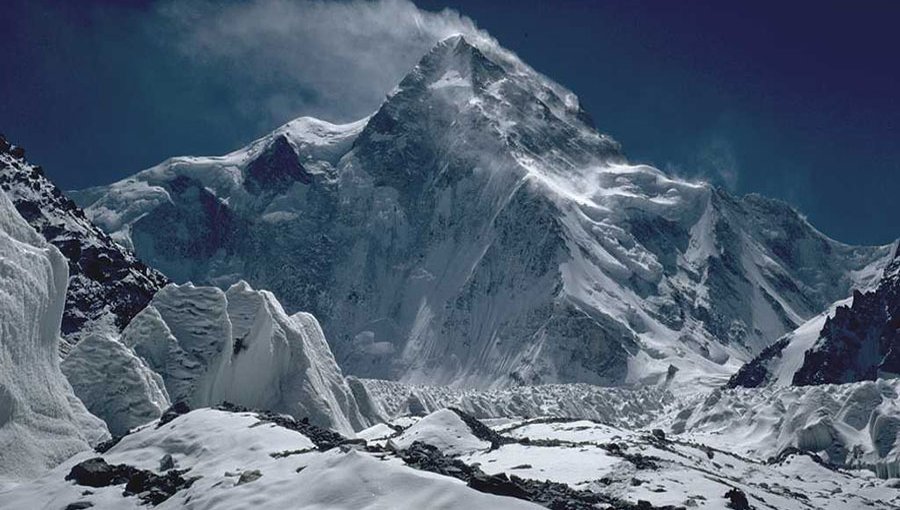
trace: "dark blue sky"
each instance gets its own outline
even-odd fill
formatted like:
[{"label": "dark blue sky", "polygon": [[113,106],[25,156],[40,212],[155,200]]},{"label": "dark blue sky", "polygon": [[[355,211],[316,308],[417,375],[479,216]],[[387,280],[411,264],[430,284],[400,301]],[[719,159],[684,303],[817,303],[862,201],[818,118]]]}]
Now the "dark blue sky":
[{"label": "dark blue sky", "polygon": [[[703,176],[741,193],[757,192],[789,201],[808,216],[815,226],[838,240],[853,243],[887,243],[900,235],[895,205],[900,189],[900,58],[900,2],[765,2],[579,1],[532,2],[509,0],[439,2],[422,0],[416,5],[432,12],[448,6],[469,17],[533,67],[576,92],[601,129],[620,141],[629,157],[686,177]],[[266,62],[282,59],[258,48],[211,57],[173,49],[172,40],[179,41],[185,25],[170,26],[171,10],[161,19],[159,5],[151,2],[26,2],[12,0],[0,22],[0,45],[5,57],[0,77],[0,131],[27,148],[31,160],[44,165],[49,175],[66,189],[108,183],[177,154],[219,154],[238,147],[296,116],[315,113],[339,122],[367,105],[329,109],[321,88],[294,85],[290,72],[254,84],[238,70],[253,60],[255,75],[266,74]],[[203,26],[209,17],[195,13],[180,20]],[[310,47],[306,44],[282,50],[291,56]]]}]

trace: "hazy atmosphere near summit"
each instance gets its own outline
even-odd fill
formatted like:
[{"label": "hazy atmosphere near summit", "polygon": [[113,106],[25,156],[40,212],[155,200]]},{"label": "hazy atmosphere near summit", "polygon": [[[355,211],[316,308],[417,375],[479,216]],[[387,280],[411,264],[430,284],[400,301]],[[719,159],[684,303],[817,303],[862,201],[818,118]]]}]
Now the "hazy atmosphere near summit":
[{"label": "hazy atmosphere near summit", "polygon": [[5,58],[0,80],[0,509],[516,509],[625,510],[900,509],[900,238],[895,203],[900,184],[899,3],[885,0],[801,2],[626,1],[194,0],[7,0],[0,8],[0,44]]}]

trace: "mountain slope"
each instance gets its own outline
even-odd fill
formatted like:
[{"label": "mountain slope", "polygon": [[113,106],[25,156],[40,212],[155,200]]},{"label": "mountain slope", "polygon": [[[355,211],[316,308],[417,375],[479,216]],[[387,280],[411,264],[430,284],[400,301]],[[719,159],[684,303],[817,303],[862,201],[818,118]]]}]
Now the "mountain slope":
[{"label": "mountain slope", "polygon": [[241,278],[274,292],[289,310],[306,309],[319,318],[341,366],[354,375],[469,387],[558,382],[673,384],[695,389],[695,383],[718,385],[764,347],[868,281],[888,254],[888,247],[850,247],[826,238],[787,205],[753,195],[739,198],[705,184],[674,179],[651,167],[627,163],[617,143],[597,131],[573,95],[490,42],[471,43],[458,35],[439,43],[404,79],[375,114],[354,124],[340,126],[301,118],[240,150],[218,158],[175,158],[120,182],[75,194],[91,220],[175,280],[226,286]]},{"label": "mountain slope", "polygon": [[5,193],[0,190],[0,485],[9,480],[19,480],[34,476],[109,436],[103,423],[87,412],[60,371],[58,354],[59,332],[68,275],[65,260],[58,250],[44,241],[21,217]]},{"label": "mountain slope", "polygon": [[0,134],[0,188],[6,192],[18,211],[33,228],[61,251],[68,261],[69,281],[62,323],[63,342],[60,346],[65,353],[84,336],[92,331],[116,333],[127,324],[129,320],[147,304],[152,296],[167,281],[160,273],[147,267],[132,254],[113,241],[101,230],[91,223],[84,213],[45,176],[41,167],[27,163],[22,148],[11,145]]},{"label": "mountain slope", "polygon": [[837,384],[896,377],[900,370],[900,259],[900,244],[895,244],[893,261],[881,271],[882,277],[873,287],[855,290],[852,297],[833,304],[828,311],[816,317],[767,348],[738,371],[728,382],[729,387],[755,387],[769,384],[784,385]]}]

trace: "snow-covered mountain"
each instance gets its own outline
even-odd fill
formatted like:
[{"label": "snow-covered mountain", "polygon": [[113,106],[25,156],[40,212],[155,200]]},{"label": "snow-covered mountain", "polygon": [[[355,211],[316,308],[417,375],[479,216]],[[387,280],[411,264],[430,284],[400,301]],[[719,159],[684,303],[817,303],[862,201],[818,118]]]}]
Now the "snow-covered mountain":
[{"label": "snow-covered mountain", "polygon": [[82,211],[45,176],[41,167],[27,163],[23,148],[12,145],[0,134],[0,189],[6,192],[20,214],[40,234],[63,253],[69,265],[69,281],[62,323],[63,342],[60,346],[65,353],[84,336],[93,332],[116,333],[127,324],[129,320],[147,304],[154,293],[167,282],[159,272],[147,267],[88,220]]},{"label": "snow-covered mountain", "polygon": [[0,190],[0,486],[9,481],[32,477],[109,436],[104,423],[87,412],[60,371],[58,354],[59,334],[68,275],[66,262],[59,250],[49,244],[29,226],[16,210],[4,191]]},{"label": "snow-covered mountain", "polygon": [[240,279],[273,291],[289,310],[307,310],[319,318],[341,366],[352,375],[467,387],[494,387],[526,383],[579,382],[608,385],[636,383],[719,384],[770,343],[869,282],[889,255],[889,247],[849,247],[823,236],[789,205],[753,195],[738,198],[712,186],[672,178],[649,166],[628,164],[616,142],[595,130],[576,97],[489,41],[471,42],[458,35],[442,42],[429,52],[371,117],[341,127],[310,118],[298,119],[242,149],[221,157],[176,157],[122,181],[74,194],[91,220],[175,281],[227,286]]},{"label": "snow-covered mountain", "polygon": [[346,433],[362,428],[368,423],[362,416],[315,318],[303,312],[289,316],[270,292],[254,290],[244,282],[239,282],[224,292],[218,288],[170,284],[157,293],[149,305],[135,317],[122,333],[121,343],[131,349],[161,376],[171,402],[186,402],[192,407],[207,407],[224,402],[293,415],[299,419],[304,418],[315,424]]},{"label": "snow-covered mountain", "polygon": [[881,279],[869,289],[855,289],[852,297],[836,302],[827,310],[771,345],[743,367],[728,382],[729,387],[754,387],[771,384],[786,385],[836,384],[896,377],[900,371],[900,243],[895,243],[893,260],[883,270]]}]

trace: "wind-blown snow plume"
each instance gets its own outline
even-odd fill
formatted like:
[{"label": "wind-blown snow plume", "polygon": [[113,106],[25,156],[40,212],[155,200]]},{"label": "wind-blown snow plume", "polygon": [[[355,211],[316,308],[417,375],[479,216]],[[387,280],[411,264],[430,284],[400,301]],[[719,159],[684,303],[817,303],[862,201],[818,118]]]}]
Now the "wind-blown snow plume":
[{"label": "wind-blown snow plume", "polygon": [[268,0],[257,0],[224,6],[213,2],[168,2],[158,9],[162,20],[160,37],[200,64],[219,68],[245,86],[248,108],[268,112],[267,126],[283,121],[285,112],[299,112],[324,116],[332,120],[354,120],[371,112],[423,54],[439,40],[458,33],[473,39],[491,38],[468,18],[448,8],[438,13],[421,10],[408,0],[392,0],[339,2]]}]

